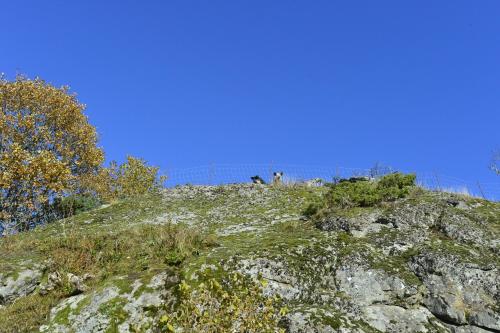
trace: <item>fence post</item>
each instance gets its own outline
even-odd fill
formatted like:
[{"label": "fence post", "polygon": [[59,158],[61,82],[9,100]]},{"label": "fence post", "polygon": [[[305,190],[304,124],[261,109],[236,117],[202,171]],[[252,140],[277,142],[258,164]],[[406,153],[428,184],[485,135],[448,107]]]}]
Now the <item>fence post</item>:
[{"label": "fence post", "polygon": [[480,181],[477,181],[477,185],[481,194],[484,200],[485,199],[486,201],[486,197],[482,188],[479,182]]},{"label": "fence post", "polygon": [[209,173],[209,185],[216,185],[215,182],[215,167],[214,163],[212,163],[210,164]]},{"label": "fence post", "polygon": [[438,176],[436,172],[434,172],[434,175],[437,187],[437,190],[440,191],[442,190],[441,185],[439,181],[439,180]]},{"label": "fence post", "polygon": [[271,161],[269,167],[269,183],[272,183],[273,179],[273,161]]}]

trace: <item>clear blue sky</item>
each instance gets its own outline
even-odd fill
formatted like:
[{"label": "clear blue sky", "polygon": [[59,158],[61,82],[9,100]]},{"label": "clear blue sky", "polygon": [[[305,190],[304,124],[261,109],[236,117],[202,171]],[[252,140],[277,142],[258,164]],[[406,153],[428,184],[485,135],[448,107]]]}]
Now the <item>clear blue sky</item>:
[{"label": "clear blue sky", "polygon": [[376,160],[398,168],[437,172],[473,181],[500,181],[487,169],[492,150],[500,145],[500,0],[399,1],[82,1],[1,1],[0,40],[0,71],[12,79],[18,71],[30,77],[39,76],[56,85],[69,84],[86,106],[89,119],[98,129],[107,158],[121,160],[127,153],[140,156],[163,168],[196,166],[212,163],[278,163],[357,167],[370,167]]}]

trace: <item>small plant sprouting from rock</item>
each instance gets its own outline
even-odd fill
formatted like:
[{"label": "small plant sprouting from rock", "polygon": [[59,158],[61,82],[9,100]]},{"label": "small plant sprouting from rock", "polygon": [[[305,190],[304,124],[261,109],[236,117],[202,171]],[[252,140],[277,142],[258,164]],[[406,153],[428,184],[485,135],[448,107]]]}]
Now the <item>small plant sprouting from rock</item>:
[{"label": "small plant sprouting from rock", "polygon": [[261,287],[267,286],[267,281],[259,277],[258,284],[240,273],[223,274],[224,278],[216,278],[212,271],[208,270],[199,277],[205,281],[194,288],[184,281],[179,284],[180,301],[175,313],[171,315],[164,315],[160,320],[159,325],[163,332],[202,332],[206,333],[229,332],[284,333],[284,329],[279,327],[279,321],[289,310],[285,307],[281,307],[281,301],[277,296],[271,297],[264,296]]}]

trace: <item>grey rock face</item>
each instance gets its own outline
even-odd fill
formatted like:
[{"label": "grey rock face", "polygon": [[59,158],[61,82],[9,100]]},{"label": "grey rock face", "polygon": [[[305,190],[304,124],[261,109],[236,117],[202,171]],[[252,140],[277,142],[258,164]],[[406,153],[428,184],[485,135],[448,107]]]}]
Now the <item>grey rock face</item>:
[{"label": "grey rock face", "polygon": [[377,223],[381,215],[380,211],[376,210],[368,214],[364,214],[354,217],[350,217],[338,216],[334,214],[327,216],[316,222],[316,227],[321,230],[326,231],[343,231],[360,236],[366,235],[366,233],[379,231],[383,227],[394,227],[390,224],[386,223]]},{"label": "grey rock face", "polygon": [[284,300],[290,300],[297,299],[303,291],[303,288],[296,277],[290,274],[282,262],[278,262],[264,258],[257,258],[253,260],[242,260],[239,264],[239,271],[256,278],[258,274],[261,274],[263,278],[267,280],[268,284],[264,290],[264,293],[268,295],[279,294]]},{"label": "grey rock face", "polygon": [[[151,332],[154,323],[162,312],[162,306],[168,298],[172,299],[173,295],[164,287],[177,282],[177,277],[164,272],[152,277],[146,282],[142,279],[137,279],[129,285],[126,277],[117,278],[109,282],[107,286],[99,290],[94,291],[88,294],[82,294],[67,298],[51,310],[49,323],[40,328],[40,332],[74,332],[78,333],[95,332],[105,332],[113,328],[121,333],[136,332]],[[122,284],[127,284],[127,290],[123,290]]]},{"label": "grey rock face", "polygon": [[370,269],[366,270],[359,267],[348,267],[337,270],[336,275],[336,279],[339,290],[344,292],[359,305],[363,306],[370,305],[374,303],[381,303],[386,302],[390,299],[390,295],[385,292],[391,290],[388,281],[385,280],[386,276],[375,270]]},{"label": "grey rock face", "polygon": [[407,285],[404,281],[397,277],[391,276],[380,270],[369,269],[359,266],[348,265],[340,268],[336,273],[336,279],[339,291],[344,292],[360,310],[360,314],[359,318],[374,328],[382,332],[427,332],[427,327],[429,324],[429,319],[434,317],[428,309],[422,307],[412,308],[405,308],[392,304],[397,303],[401,303],[403,299],[410,299],[415,296],[419,292],[415,287]]},{"label": "grey rock face", "polygon": [[16,267],[13,271],[7,273],[5,272],[0,272],[0,305],[5,305],[13,302],[18,298],[31,294],[37,287],[43,274],[44,269],[42,265],[25,262]]},{"label": "grey rock face", "polygon": [[[177,268],[194,280],[199,270],[224,268],[229,272],[235,270],[253,277],[262,276],[268,282],[263,289],[266,296],[280,295],[290,312],[282,320],[288,333],[454,332],[461,333],[500,332],[500,315],[499,266],[492,253],[499,253],[498,220],[500,208],[497,204],[440,193],[425,192],[423,197],[415,196],[377,206],[332,213],[321,221],[308,221],[303,215],[311,196],[318,199],[328,188],[304,185],[299,189],[283,186],[277,187],[247,184],[234,184],[226,186],[183,186],[163,191],[165,208],[158,216],[130,223],[173,224],[186,224],[202,231],[209,230],[217,235],[218,246],[199,252],[200,256]],[[70,283],[78,295],[69,297],[52,309],[48,323],[41,328],[41,332],[103,332],[110,330],[121,332],[154,332],[154,325],[169,299],[175,299],[169,286],[178,282],[176,275],[155,272],[131,272],[130,276],[114,277],[97,285],[87,282],[86,276],[48,274],[47,282],[37,289],[42,293],[48,293],[63,281]],[[14,274],[0,272],[0,304],[7,304],[36,290],[43,274],[30,265],[25,265]]]},{"label": "grey rock face", "polygon": [[352,228],[352,220],[351,222],[348,218],[337,216],[328,216],[317,222],[316,225],[320,230],[327,231],[350,231]]},{"label": "grey rock face", "polygon": [[294,312],[296,313],[289,314],[285,320],[283,320],[283,324],[286,328],[287,332],[294,333],[303,333],[307,332],[320,333],[332,333],[336,331],[332,328],[325,325],[311,325],[311,317],[309,313]]},{"label": "grey rock face", "polygon": [[435,277],[430,277],[426,279],[429,295],[425,300],[425,304],[430,311],[439,318],[458,325],[464,324],[467,322],[465,314],[465,307],[462,293],[460,291],[451,281],[447,281],[443,279]]},{"label": "grey rock face", "polygon": [[373,327],[382,332],[428,332],[429,319],[434,316],[425,308],[421,307],[414,309],[405,309],[398,306],[381,304],[377,304],[366,307],[364,310],[363,318]]},{"label": "grey rock face", "polygon": [[421,228],[428,228],[434,226],[439,220],[442,214],[444,207],[438,203],[420,202],[416,204],[408,201],[403,200],[402,202],[398,203],[394,209],[380,219],[391,223],[397,228],[404,229],[414,226]]},{"label": "grey rock face", "polygon": [[463,215],[454,214],[447,212],[443,214],[438,226],[441,231],[447,236],[458,242],[475,244],[481,246],[487,246],[490,242],[490,237],[484,231],[478,223]]},{"label": "grey rock face", "polygon": [[500,280],[498,269],[485,269],[476,265],[464,264],[459,262],[453,257],[441,254],[429,253],[423,253],[413,259],[410,265],[417,275],[421,278],[428,290],[428,294],[424,301],[425,306],[437,317],[452,325],[462,325],[467,324],[494,330],[500,330],[500,317],[494,309],[498,306],[500,298],[499,292]]}]

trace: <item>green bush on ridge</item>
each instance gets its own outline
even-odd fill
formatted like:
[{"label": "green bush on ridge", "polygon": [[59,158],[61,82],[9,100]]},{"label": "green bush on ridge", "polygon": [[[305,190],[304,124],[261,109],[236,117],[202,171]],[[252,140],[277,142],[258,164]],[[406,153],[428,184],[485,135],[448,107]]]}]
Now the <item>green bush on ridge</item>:
[{"label": "green bush on ridge", "polygon": [[411,188],[415,186],[416,175],[412,174],[393,173],[384,176],[377,180],[371,180],[367,178],[352,178],[349,180],[342,180],[335,183],[327,184],[329,189],[322,201],[310,205],[304,212],[306,216],[312,216],[325,209],[329,210],[334,209],[347,209],[357,207],[371,207],[384,202],[393,201],[407,196]]}]

